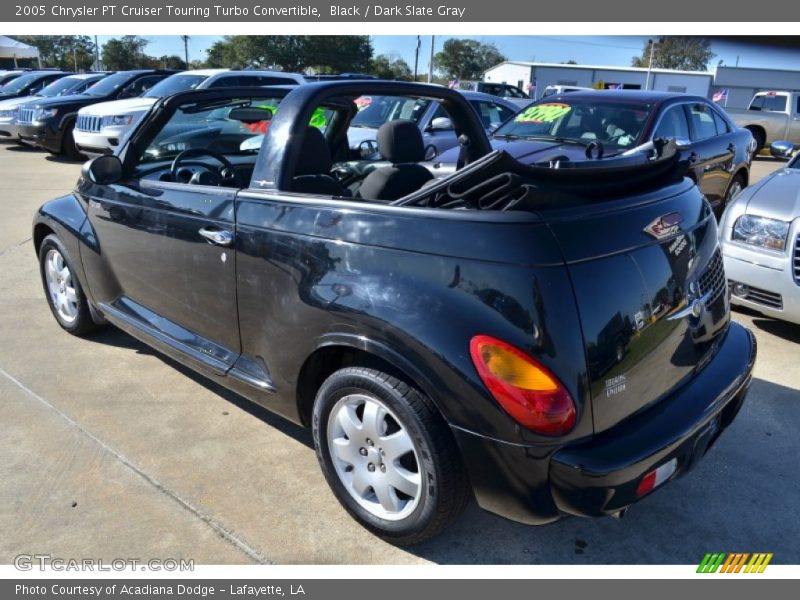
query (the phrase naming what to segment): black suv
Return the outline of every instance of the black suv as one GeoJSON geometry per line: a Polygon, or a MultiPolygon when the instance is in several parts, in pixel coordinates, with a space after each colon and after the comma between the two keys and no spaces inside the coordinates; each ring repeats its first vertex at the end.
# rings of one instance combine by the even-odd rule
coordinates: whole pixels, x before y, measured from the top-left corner
{"type": "Polygon", "coordinates": [[[54,81],[72,73],[63,71],[32,71],[20,75],[12,79],[7,83],[0,87],[0,100],[34,95],[54,81]]]}
{"type": "Polygon", "coordinates": [[[20,141],[45,149],[53,154],[63,154],[72,159],[79,159],[81,156],[74,143],[73,130],[79,109],[92,104],[138,96],[163,79],[177,72],[173,70],[132,70],[118,72],[108,76],[81,94],[32,101],[20,108],[18,120],[20,141]]]}

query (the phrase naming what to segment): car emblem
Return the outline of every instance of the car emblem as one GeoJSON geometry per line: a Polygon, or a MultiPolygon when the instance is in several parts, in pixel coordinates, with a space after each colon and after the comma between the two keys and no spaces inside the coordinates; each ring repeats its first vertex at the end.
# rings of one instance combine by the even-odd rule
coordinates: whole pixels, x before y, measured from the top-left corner
{"type": "Polygon", "coordinates": [[[702,315],[706,308],[706,304],[710,299],[714,289],[709,290],[706,294],[699,296],[700,291],[698,286],[694,281],[689,287],[689,293],[686,298],[686,306],[682,309],[668,316],[667,320],[673,321],[682,319],[690,316],[696,319],[702,315]]]}
{"type": "Polygon", "coordinates": [[[662,239],[670,236],[676,233],[680,230],[680,225],[683,221],[683,215],[678,212],[673,212],[661,216],[653,221],[644,228],[644,232],[657,239],[662,239]]]}

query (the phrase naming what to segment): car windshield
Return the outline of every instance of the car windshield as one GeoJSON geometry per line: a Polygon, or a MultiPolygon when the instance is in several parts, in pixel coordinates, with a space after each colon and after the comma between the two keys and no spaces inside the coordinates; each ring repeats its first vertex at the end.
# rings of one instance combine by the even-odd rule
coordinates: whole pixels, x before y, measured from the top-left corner
{"type": "Polygon", "coordinates": [[[143,96],[150,98],[159,98],[194,89],[209,77],[205,75],[175,74],[161,81],[147,91],[143,96]]]}
{"type": "Polygon", "coordinates": [[[273,97],[261,97],[209,103],[202,105],[188,104],[177,109],[150,143],[140,159],[140,163],[156,162],[173,159],[178,153],[191,148],[203,148],[228,156],[240,154],[250,154],[257,152],[257,148],[252,149],[241,146],[244,141],[265,132],[281,99],[273,97]]]}
{"type": "Polygon", "coordinates": [[[53,97],[61,95],[72,89],[80,83],[81,79],[77,77],[64,77],[55,81],[42,89],[37,95],[45,97],[53,97]]]}
{"type": "Polygon", "coordinates": [[[389,121],[399,119],[409,120],[418,124],[432,100],[420,98],[412,98],[401,96],[361,96],[354,101],[359,111],[352,121],[351,125],[356,127],[377,128],[389,121]]]}
{"type": "Polygon", "coordinates": [[[621,149],[637,145],[641,137],[644,125],[652,109],[650,105],[630,102],[593,99],[562,99],[536,103],[522,111],[495,131],[494,138],[511,139],[518,138],[537,139],[584,144],[596,141],[608,147],[621,149]]]}
{"type": "Polygon", "coordinates": [[[0,93],[17,93],[21,91],[26,87],[40,78],[40,74],[31,73],[31,74],[22,75],[14,79],[0,88],[0,93]]]}
{"type": "Polygon", "coordinates": [[[100,97],[109,95],[127,84],[132,79],[133,75],[128,72],[121,72],[106,77],[87,89],[84,94],[92,96],[96,96],[100,97]]]}

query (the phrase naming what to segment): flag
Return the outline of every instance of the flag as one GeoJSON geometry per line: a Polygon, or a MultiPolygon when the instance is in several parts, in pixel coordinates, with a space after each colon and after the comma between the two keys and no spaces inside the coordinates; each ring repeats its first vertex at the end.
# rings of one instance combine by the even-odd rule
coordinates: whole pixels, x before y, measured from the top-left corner
{"type": "Polygon", "coordinates": [[[447,86],[451,89],[459,89],[461,84],[461,83],[459,79],[455,79],[450,81],[449,82],[449,86],[447,86]]]}
{"type": "Polygon", "coordinates": [[[607,89],[612,90],[619,90],[623,89],[623,84],[615,83],[611,83],[607,84],[607,89]]]}
{"type": "Polygon", "coordinates": [[[719,90],[713,94],[712,98],[714,102],[727,101],[729,93],[728,87],[723,89],[719,90]]]}

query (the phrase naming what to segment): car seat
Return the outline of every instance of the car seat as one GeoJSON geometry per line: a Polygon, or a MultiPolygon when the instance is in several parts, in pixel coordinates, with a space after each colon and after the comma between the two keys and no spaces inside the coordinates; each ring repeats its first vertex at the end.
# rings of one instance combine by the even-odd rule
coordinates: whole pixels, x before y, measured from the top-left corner
{"type": "Polygon", "coordinates": [[[417,125],[409,120],[395,120],[382,124],[377,133],[378,151],[385,160],[390,161],[392,165],[376,169],[365,178],[359,189],[358,195],[363,199],[389,201],[396,200],[418,190],[433,177],[430,171],[418,163],[425,160],[425,150],[422,135],[417,125]]]}
{"type": "Polygon", "coordinates": [[[309,126],[303,138],[300,156],[295,169],[295,174],[290,183],[290,191],[312,194],[318,194],[336,196],[351,196],[350,192],[345,188],[330,174],[333,164],[330,149],[324,136],[319,129],[309,126]]]}

